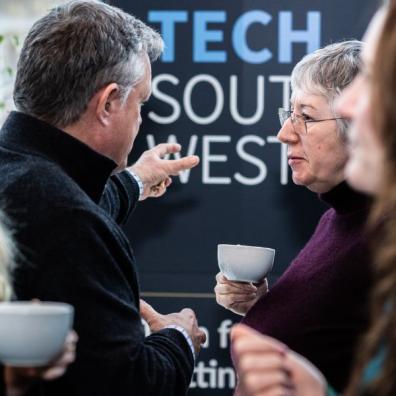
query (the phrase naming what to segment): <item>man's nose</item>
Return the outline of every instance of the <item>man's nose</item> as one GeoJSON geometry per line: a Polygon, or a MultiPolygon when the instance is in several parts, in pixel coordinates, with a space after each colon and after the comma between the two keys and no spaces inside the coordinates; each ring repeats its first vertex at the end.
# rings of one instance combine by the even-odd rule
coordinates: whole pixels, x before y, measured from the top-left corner
{"type": "Polygon", "coordinates": [[[299,138],[293,127],[292,122],[290,116],[285,122],[279,131],[277,135],[277,138],[283,143],[289,144],[292,143],[297,142],[299,138]]]}

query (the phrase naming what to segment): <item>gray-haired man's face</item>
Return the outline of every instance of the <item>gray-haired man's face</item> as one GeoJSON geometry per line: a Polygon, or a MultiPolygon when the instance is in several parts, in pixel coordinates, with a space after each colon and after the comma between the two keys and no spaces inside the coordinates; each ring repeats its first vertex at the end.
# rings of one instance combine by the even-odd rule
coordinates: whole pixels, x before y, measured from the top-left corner
{"type": "Polygon", "coordinates": [[[111,147],[111,158],[117,163],[119,168],[121,169],[126,168],[128,156],[132,149],[134,141],[138,133],[142,121],[141,114],[142,105],[148,100],[151,94],[151,65],[147,56],[145,59],[145,70],[142,78],[137,85],[134,86],[120,110],[116,120],[113,125],[111,147]]]}

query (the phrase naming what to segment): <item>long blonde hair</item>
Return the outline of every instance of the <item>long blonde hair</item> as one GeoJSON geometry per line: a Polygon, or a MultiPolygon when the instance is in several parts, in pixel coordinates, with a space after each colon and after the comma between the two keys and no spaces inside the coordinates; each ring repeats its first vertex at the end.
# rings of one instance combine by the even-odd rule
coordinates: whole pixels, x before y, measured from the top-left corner
{"type": "Polygon", "coordinates": [[[0,211],[0,301],[6,301],[10,299],[12,294],[11,278],[10,274],[14,266],[15,248],[12,236],[7,226],[7,220],[3,212],[0,211]]]}

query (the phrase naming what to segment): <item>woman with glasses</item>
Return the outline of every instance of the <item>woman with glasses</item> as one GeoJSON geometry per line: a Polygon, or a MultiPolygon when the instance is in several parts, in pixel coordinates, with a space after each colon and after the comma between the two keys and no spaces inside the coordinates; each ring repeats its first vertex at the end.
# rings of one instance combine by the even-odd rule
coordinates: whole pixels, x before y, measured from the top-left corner
{"type": "Polygon", "coordinates": [[[330,207],[322,216],[313,235],[277,282],[268,291],[266,281],[258,285],[228,281],[221,272],[217,275],[216,296],[219,304],[244,316],[243,322],[261,333],[277,338],[288,346],[309,359],[323,372],[338,391],[344,389],[349,378],[356,341],[367,324],[367,291],[370,285],[369,257],[364,229],[369,207],[368,198],[351,190],[345,183],[344,168],[348,157],[346,141],[347,121],[334,111],[334,102],[341,92],[356,76],[360,67],[360,55],[362,44],[356,40],[329,45],[305,57],[294,68],[291,79],[292,87],[291,110],[280,110],[281,129],[278,134],[279,140],[287,145],[288,160],[294,183],[308,188],[330,207]]]}

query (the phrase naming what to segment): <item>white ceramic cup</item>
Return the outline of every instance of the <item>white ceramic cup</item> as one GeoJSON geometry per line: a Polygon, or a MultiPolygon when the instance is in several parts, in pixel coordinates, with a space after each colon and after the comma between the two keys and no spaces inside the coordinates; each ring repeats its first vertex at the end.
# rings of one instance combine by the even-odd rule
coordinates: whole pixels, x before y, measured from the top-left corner
{"type": "Polygon", "coordinates": [[[218,264],[221,271],[228,280],[246,282],[259,282],[272,270],[275,253],[274,249],[263,247],[241,245],[219,244],[218,247],[218,264]]]}
{"type": "Polygon", "coordinates": [[[12,366],[29,367],[45,366],[59,354],[63,348],[66,337],[72,327],[74,312],[73,306],[63,303],[39,302],[2,302],[0,305],[0,361],[4,364],[12,366]]]}

